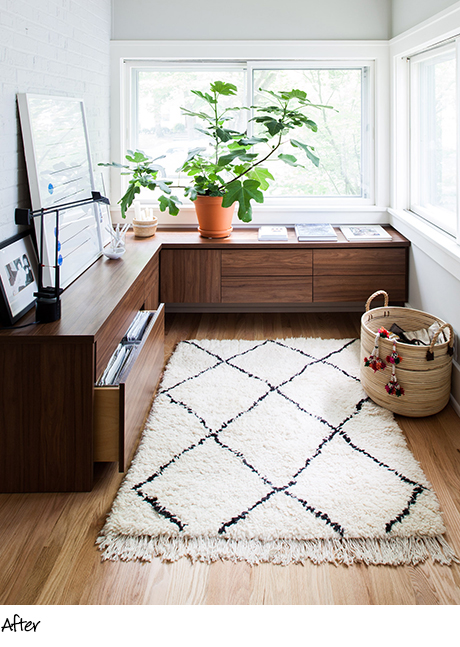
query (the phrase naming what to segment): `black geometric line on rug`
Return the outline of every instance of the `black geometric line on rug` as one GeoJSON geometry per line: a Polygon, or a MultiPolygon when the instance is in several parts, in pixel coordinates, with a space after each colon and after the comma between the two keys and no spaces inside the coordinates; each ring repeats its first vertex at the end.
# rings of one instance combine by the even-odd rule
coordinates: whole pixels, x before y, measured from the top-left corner
{"type": "MultiPolygon", "coordinates": [[[[145,484],[152,481],[162,474],[164,470],[186,453],[203,444],[205,440],[213,438],[216,443],[236,456],[242,461],[244,465],[260,478],[266,485],[272,488],[271,493],[284,491],[296,483],[295,479],[306,469],[313,459],[320,454],[323,447],[340,431],[340,427],[334,428],[326,420],[322,423],[334,430],[319,445],[314,455],[308,459],[304,465],[284,487],[275,486],[266,476],[259,473],[257,469],[247,461],[243,454],[227,446],[219,439],[218,435],[231,421],[227,422],[217,431],[212,431],[174,457],[147,479],[132,488],[146,503],[157,502],[156,497],[151,500],[140,491],[145,484]]],[[[331,520],[325,512],[315,509],[306,502],[300,499],[300,503],[317,517],[322,519],[334,529],[341,528],[340,524],[331,520]]],[[[163,506],[153,505],[154,509],[160,514],[178,525],[174,519],[178,519],[163,506]]],[[[184,407],[190,413],[194,414],[202,424],[209,430],[205,422],[191,408],[180,401],[175,401],[170,394],[166,394],[173,403],[184,407]]],[[[239,515],[234,517],[232,523],[224,524],[219,532],[223,532],[226,526],[236,523],[247,515],[248,511],[244,511],[239,515]]],[[[277,389],[273,388],[252,405],[249,410],[253,408],[272,391],[277,389]]],[[[355,413],[360,411],[363,403],[367,398],[355,405],[355,413]]],[[[251,510],[261,504],[267,499],[267,495],[252,506],[251,510]]],[[[232,421],[245,414],[248,410],[235,415],[232,421]]],[[[352,418],[355,414],[351,414],[346,421],[352,418]]],[[[289,496],[296,497],[286,492],[289,496]]],[[[180,530],[184,529],[184,524],[180,530]]],[[[310,415],[307,411],[301,409],[310,415]]]]}
{"type": "Polygon", "coordinates": [[[386,532],[389,533],[394,525],[410,514],[410,507],[416,503],[418,495],[422,493],[426,489],[422,485],[418,485],[415,489],[406,506],[396,518],[386,524],[386,532]]]}
{"type": "Polygon", "coordinates": [[[218,534],[223,534],[226,532],[227,528],[237,523],[248,516],[255,508],[269,500],[273,495],[279,492],[282,492],[297,501],[317,518],[322,519],[328,525],[334,529],[340,536],[344,535],[345,531],[340,524],[331,520],[329,516],[324,512],[318,510],[313,506],[286,490],[286,487],[276,487],[247,510],[226,522],[218,529],[218,534]]]}
{"type": "MultiPolygon", "coordinates": [[[[200,416],[190,407],[181,401],[175,400],[168,392],[172,387],[163,391],[173,403],[183,407],[197,418],[202,425],[210,432],[175,456],[147,479],[132,488],[144,500],[152,505],[156,511],[174,522],[181,530],[184,526],[173,514],[158,504],[156,498],[149,499],[139,491],[144,485],[154,480],[170,465],[175,462],[186,453],[203,444],[206,439],[213,438],[223,448],[228,450],[238,457],[242,462],[266,484],[273,488],[271,492],[273,494],[277,491],[283,491],[295,484],[295,480],[308,466],[314,458],[320,454],[324,446],[329,443],[338,432],[351,448],[362,453],[384,468],[390,471],[407,483],[415,486],[414,491],[406,507],[396,518],[386,525],[390,528],[409,513],[409,507],[414,504],[419,493],[426,489],[383,463],[361,448],[355,445],[342,429],[343,425],[361,410],[362,406],[369,398],[365,398],[355,405],[355,411],[335,428],[329,422],[305,410],[295,401],[278,391],[278,388],[288,383],[310,365],[323,362],[330,365],[344,373],[349,377],[356,379],[337,367],[323,360],[340,352],[357,340],[351,340],[341,348],[331,352],[323,358],[316,358],[300,371],[277,387],[273,387],[259,376],[255,376],[235,365],[229,365],[248,375],[266,383],[270,390],[259,398],[246,410],[238,414],[226,422],[216,431],[211,430],[200,416]],[[256,406],[273,391],[277,392],[304,412],[332,429],[334,431],[320,443],[315,452],[297,472],[286,486],[280,487],[273,485],[269,479],[261,474],[249,463],[241,452],[237,452],[220,441],[218,434],[236,419],[247,413],[256,406]]],[[[252,351],[269,342],[276,343],[291,350],[298,350],[271,340],[267,340],[225,360],[192,342],[185,342],[195,346],[220,360],[221,363],[228,363],[229,360],[252,351]]],[[[324,520],[335,529],[341,525],[329,519],[326,513],[314,510],[314,514],[324,520]]],[[[230,522],[225,523],[222,528],[235,523],[240,519],[246,517],[249,511],[244,511],[230,522]]],[[[252,506],[251,510],[267,500],[268,494],[252,506]]],[[[218,366],[220,362],[199,373],[199,375],[218,366]]],[[[303,506],[310,510],[309,504],[299,499],[303,506]]],[[[312,357],[300,350],[301,354],[312,357]]],[[[285,493],[295,498],[292,493],[285,493]]],[[[180,383],[194,378],[190,377],[180,383]]]]}
{"type": "MultiPolygon", "coordinates": [[[[307,369],[316,364],[321,363],[332,367],[351,379],[360,382],[359,379],[349,374],[345,371],[329,362],[327,362],[325,358],[329,357],[342,351],[357,340],[353,340],[346,344],[340,349],[331,352],[323,358],[315,358],[302,351],[298,351],[300,354],[314,360],[304,365],[304,367],[283,382],[274,387],[277,390],[289,383],[304,373],[307,369]]],[[[273,386],[265,379],[251,373],[235,364],[231,363],[232,358],[233,359],[238,356],[234,356],[227,359],[226,363],[230,366],[239,370],[247,375],[247,376],[261,380],[271,387],[273,386]]],[[[291,350],[296,351],[298,350],[285,345],[273,340],[267,340],[270,342],[291,350]]]]}
{"type": "MultiPolygon", "coordinates": [[[[326,364],[341,372],[346,376],[358,382],[360,381],[359,378],[349,374],[343,369],[326,360],[330,357],[340,353],[348,347],[360,340],[352,339],[339,348],[320,358],[318,358],[306,352],[275,340],[267,340],[240,353],[238,353],[224,360],[220,358],[223,362],[229,365],[240,370],[250,376],[268,383],[265,379],[251,373],[232,363],[232,360],[257,350],[266,344],[273,344],[302,355],[312,361],[308,362],[302,369],[287,380],[277,386],[279,388],[300,375],[310,366],[320,363],[326,364]]],[[[207,352],[214,357],[219,358],[218,354],[212,353],[193,342],[185,342],[207,352]]]]}
{"type": "MultiPolygon", "coordinates": [[[[205,353],[218,360],[218,362],[200,371],[194,375],[187,377],[176,384],[165,389],[160,390],[159,394],[167,393],[187,382],[194,380],[204,374],[215,369],[223,364],[227,364],[227,365],[237,369],[242,372],[255,379],[268,384],[267,381],[257,375],[253,375],[251,373],[229,363],[229,359],[233,359],[231,358],[225,359],[207,349],[208,348],[203,348],[194,342],[188,341],[181,342],[190,346],[194,346],[205,353]]],[[[238,357],[239,354],[244,355],[251,350],[254,350],[265,344],[271,340],[266,340],[258,345],[232,357],[238,357]]]]}
{"type": "MultiPolygon", "coordinates": [[[[187,524],[185,524],[163,506],[159,502],[157,497],[150,497],[146,495],[143,496],[141,495],[144,501],[150,504],[155,511],[176,525],[177,525],[180,531],[184,530],[187,524]]],[[[139,492],[136,493],[139,494],[139,492]]]]}
{"type": "MultiPolygon", "coordinates": [[[[402,481],[417,488],[422,488],[422,491],[427,489],[426,487],[419,483],[410,479],[396,470],[378,459],[362,448],[361,448],[353,443],[350,438],[342,428],[339,432],[342,438],[348,443],[350,447],[356,451],[361,453],[374,461],[378,465],[393,473],[402,481]]],[[[347,418],[340,426],[342,427],[348,420],[347,418]]],[[[370,400],[368,397],[366,400],[370,400]]]]}
{"type": "MultiPolygon", "coordinates": [[[[325,445],[329,443],[341,430],[341,426],[355,416],[362,408],[362,404],[370,398],[365,397],[355,407],[355,411],[336,428],[332,427],[329,423],[325,422],[333,431],[321,441],[313,455],[308,458],[303,466],[298,470],[287,484],[283,486],[273,486],[273,491],[268,494],[272,495],[277,492],[282,492],[289,496],[296,499],[307,509],[314,513],[316,517],[322,519],[335,530],[343,536],[344,531],[338,522],[333,522],[325,512],[315,509],[305,501],[300,499],[286,490],[296,484],[296,480],[300,475],[322,451],[325,445]]],[[[224,524],[218,532],[223,533],[227,527],[236,523],[247,516],[249,512],[265,502],[269,497],[266,495],[252,505],[249,511],[245,511],[234,517],[231,521],[224,524]]],[[[215,441],[224,446],[218,437],[215,441]]],[[[228,450],[233,451],[230,447],[225,446],[228,450]]]]}
{"type": "MultiPolygon", "coordinates": [[[[339,523],[334,521],[323,511],[317,509],[287,490],[296,484],[296,480],[300,475],[322,451],[324,447],[338,434],[355,450],[364,454],[378,465],[390,471],[407,484],[414,485],[414,491],[406,506],[397,517],[386,524],[386,532],[390,532],[393,525],[401,520],[410,513],[410,506],[415,503],[418,495],[426,489],[421,485],[409,479],[353,443],[343,430],[343,426],[362,410],[363,404],[370,399],[366,397],[355,405],[355,411],[350,415],[335,428],[326,421],[322,423],[330,427],[333,431],[321,441],[315,452],[284,486],[275,486],[271,481],[248,462],[243,453],[233,449],[221,441],[218,434],[226,425],[216,432],[209,429],[202,418],[196,417],[211,432],[175,456],[147,479],[133,488],[139,496],[153,507],[157,512],[177,525],[181,531],[187,526],[163,506],[159,505],[157,497],[150,498],[139,491],[145,484],[154,480],[171,464],[176,461],[182,456],[211,438],[223,448],[227,450],[240,459],[244,465],[260,478],[264,484],[272,488],[272,490],[246,510],[223,524],[219,530],[219,534],[223,534],[227,528],[247,517],[250,512],[265,502],[276,492],[282,492],[294,499],[298,500],[302,506],[335,530],[342,537],[345,531],[339,523]]],[[[191,413],[197,415],[192,409],[180,401],[176,401],[168,394],[173,403],[183,406],[191,413]]],[[[268,396],[268,393],[258,399],[263,399],[268,396]]],[[[247,412],[240,412],[235,418],[247,412]]]]}
{"type": "Polygon", "coordinates": [[[243,369],[230,361],[256,350],[267,344],[271,343],[300,354],[308,358],[314,360],[306,365],[303,370],[297,373],[288,380],[278,387],[283,385],[301,374],[308,366],[320,363],[328,364],[348,377],[359,382],[359,379],[333,364],[325,360],[330,357],[341,352],[346,348],[360,340],[354,339],[348,342],[338,349],[329,353],[322,358],[318,358],[307,353],[301,350],[282,343],[276,340],[266,340],[251,347],[226,359],[222,358],[216,353],[204,348],[193,341],[185,340],[181,343],[193,346],[218,360],[217,363],[193,375],[188,377],[173,385],[165,389],[160,389],[159,394],[166,393],[175,388],[202,375],[207,372],[216,368],[220,365],[226,364],[241,371],[250,377],[257,379],[270,385],[266,380],[243,369]]]}
{"type": "MultiPolygon", "coordinates": [[[[325,437],[318,446],[314,454],[308,458],[305,464],[295,473],[290,482],[283,486],[273,486],[273,490],[263,497],[249,508],[222,525],[218,532],[221,534],[229,527],[237,523],[241,520],[247,517],[249,513],[260,505],[266,502],[271,496],[277,492],[282,492],[291,497],[299,501],[306,509],[310,511],[318,518],[322,519],[342,536],[345,531],[339,523],[331,520],[327,513],[317,509],[287,490],[295,485],[299,476],[305,471],[315,458],[319,456],[326,445],[338,434],[348,442],[349,446],[365,455],[372,460],[380,467],[384,468],[393,473],[402,481],[414,486],[413,492],[406,506],[397,517],[386,524],[386,533],[390,532],[393,525],[401,520],[410,513],[410,506],[415,504],[418,495],[426,489],[424,486],[408,478],[376,458],[366,451],[353,444],[349,438],[343,431],[342,427],[360,412],[364,403],[371,399],[367,397],[361,400],[355,407],[355,411],[336,427],[329,436],[325,437]]],[[[221,442],[219,438],[215,441],[236,455],[240,454],[221,442]]],[[[264,479],[265,484],[269,483],[269,479],[264,479]]],[[[247,462],[244,463],[251,467],[247,462]]]]}
{"type": "Polygon", "coordinates": [[[323,363],[328,365],[341,372],[346,376],[360,383],[360,379],[350,374],[343,369],[326,360],[333,355],[338,354],[353,344],[359,341],[358,339],[353,339],[348,342],[343,346],[339,349],[333,351],[321,358],[316,358],[300,350],[287,345],[281,343],[277,341],[273,341],[281,346],[300,353],[308,357],[313,359],[313,361],[308,363],[305,368],[309,367],[318,363],[323,363]]]}
{"type": "Polygon", "coordinates": [[[216,432],[207,426],[206,422],[190,407],[184,403],[178,400],[175,400],[170,394],[166,394],[172,403],[176,405],[181,406],[187,410],[187,412],[195,416],[206,430],[207,429],[209,433],[203,436],[197,441],[184,449],[179,453],[175,455],[168,461],[158,468],[156,472],[142,482],[132,487],[132,489],[137,491],[144,485],[152,481],[163,473],[164,470],[179,459],[186,453],[194,449],[198,446],[203,444],[205,440],[216,435],[216,432]]]}
{"type": "MultiPolygon", "coordinates": [[[[197,441],[184,449],[173,457],[168,461],[157,469],[157,471],[146,479],[132,487],[141,498],[145,498],[140,490],[143,486],[159,477],[171,464],[175,463],[185,454],[191,451],[202,444],[207,440],[213,438],[218,444],[227,449],[231,449],[226,447],[218,439],[218,433],[226,427],[226,422],[219,430],[215,431],[208,427],[203,419],[187,405],[181,401],[174,399],[168,392],[166,395],[170,400],[174,404],[185,408],[188,412],[196,417],[202,425],[209,433],[203,436],[197,441]]],[[[242,454],[235,452],[245,465],[255,473],[267,484],[274,487],[272,483],[257,471],[254,467],[247,463],[242,454]]],[[[248,412],[258,404],[262,400],[269,395],[270,391],[262,396],[248,409],[238,414],[228,422],[228,424],[242,415],[248,412]]]]}
{"type": "MultiPolygon", "coordinates": [[[[167,395],[172,399],[169,392],[178,386],[192,380],[206,372],[213,369],[222,364],[226,364],[248,376],[258,380],[267,385],[269,391],[252,404],[248,409],[242,412],[222,425],[218,432],[225,428],[237,418],[247,413],[271,392],[276,390],[278,394],[295,404],[299,409],[327,425],[332,427],[326,420],[301,408],[299,404],[289,398],[284,394],[278,390],[293,380],[304,372],[309,366],[319,363],[324,363],[329,365],[340,371],[352,379],[359,381],[355,377],[350,375],[341,369],[330,363],[325,361],[327,358],[339,353],[358,340],[351,340],[338,349],[329,353],[325,356],[319,359],[300,350],[281,343],[275,340],[266,340],[246,350],[232,356],[226,360],[222,358],[217,354],[203,348],[194,342],[185,340],[183,343],[194,346],[219,360],[218,363],[200,372],[181,381],[175,385],[159,392],[167,395]],[[255,350],[269,343],[273,343],[285,348],[292,350],[314,360],[306,365],[291,377],[275,387],[271,385],[268,381],[236,365],[230,363],[230,360],[239,357],[255,350]]],[[[173,400],[185,407],[190,413],[194,413],[203,425],[204,421],[191,409],[184,402],[173,400]]]]}

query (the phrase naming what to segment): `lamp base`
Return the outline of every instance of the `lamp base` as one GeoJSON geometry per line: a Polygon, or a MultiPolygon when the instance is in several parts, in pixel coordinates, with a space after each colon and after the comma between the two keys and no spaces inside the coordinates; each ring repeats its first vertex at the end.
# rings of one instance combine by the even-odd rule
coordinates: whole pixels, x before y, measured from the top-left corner
{"type": "Polygon", "coordinates": [[[61,319],[61,301],[59,296],[55,297],[38,297],[36,303],[36,321],[40,323],[48,323],[61,319]]]}

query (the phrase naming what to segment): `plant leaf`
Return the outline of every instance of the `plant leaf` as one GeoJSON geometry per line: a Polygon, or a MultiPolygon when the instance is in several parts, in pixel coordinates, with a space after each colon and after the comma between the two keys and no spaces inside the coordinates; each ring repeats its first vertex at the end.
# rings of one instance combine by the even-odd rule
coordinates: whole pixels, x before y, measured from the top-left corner
{"type": "Polygon", "coordinates": [[[313,147],[310,146],[296,140],[291,139],[291,146],[302,149],[313,164],[318,167],[320,162],[319,158],[312,152],[313,147]]]}
{"type": "Polygon", "coordinates": [[[218,162],[218,167],[224,167],[231,163],[237,158],[243,159],[243,155],[248,155],[245,148],[239,147],[219,157],[218,162]]]}
{"type": "Polygon", "coordinates": [[[295,156],[287,154],[280,154],[279,153],[278,158],[279,159],[285,163],[293,167],[303,167],[303,165],[297,163],[297,159],[295,156]]]}
{"type": "Polygon", "coordinates": [[[219,128],[220,127],[216,128],[216,133],[219,138],[222,142],[226,142],[231,140],[233,138],[232,133],[236,132],[227,129],[219,128]]]}
{"type": "Polygon", "coordinates": [[[209,94],[208,93],[204,93],[198,90],[191,90],[191,92],[208,103],[212,105],[216,104],[217,100],[209,94]]]}
{"type": "Polygon", "coordinates": [[[264,200],[263,193],[259,190],[260,182],[254,179],[247,179],[242,183],[238,180],[231,182],[227,187],[227,191],[222,200],[222,207],[228,207],[237,202],[239,203],[238,214],[239,219],[245,222],[250,222],[252,219],[252,209],[250,201],[253,200],[261,204],[264,200]]]}
{"type": "Polygon", "coordinates": [[[212,91],[218,94],[226,96],[235,95],[237,94],[237,88],[234,84],[217,81],[210,84],[211,91],[212,91]]]}
{"type": "Polygon", "coordinates": [[[259,143],[265,143],[269,140],[263,137],[257,137],[253,136],[248,138],[244,138],[238,141],[238,143],[242,146],[252,146],[259,143]]]}
{"type": "Polygon", "coordinates": [[[134,200],[136,195],[140,193],[140,187],[134,183],[130,183],[130,184],[126,192],[122,197],[119,202],[121,209],[121,214],[123,218],[125,218],[127,209],[130,207],[134,200]]]}
{"type": "Polygon", "coordinates": [[[250,179],[254,179],[258,181],[260,185],[260,188],[263,192],[269,188],[269,184],[268,180],[274,180],[273,176],[267,169],[259,167],[255,167],[250,171],[247,174],[250,179]]]}
{"type": "Polygon", "coordinates": [[[158,198],[160,211],[164,212],[167,208],[170,215],[174,216],[178,215],[179,211],[178,205],[182,204],[179,199],[175,196],[168,196],[162,195],[158,198]]]}

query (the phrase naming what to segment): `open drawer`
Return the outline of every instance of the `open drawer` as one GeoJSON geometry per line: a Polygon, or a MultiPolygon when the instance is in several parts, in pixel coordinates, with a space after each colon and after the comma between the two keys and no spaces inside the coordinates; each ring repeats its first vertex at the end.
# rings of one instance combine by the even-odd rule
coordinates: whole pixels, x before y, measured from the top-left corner
{"type": "Polygon", "coordinates": [[[126,471],[133,454],[143,423],[151,405],[152,397],[161,375],[164,361],[164,306],[162,303],[152,316],[139,342],[132,348],[127,361],[114,384],[107,386],[94,386],[94,462],[119,462],[119,471],[126,471]]]}

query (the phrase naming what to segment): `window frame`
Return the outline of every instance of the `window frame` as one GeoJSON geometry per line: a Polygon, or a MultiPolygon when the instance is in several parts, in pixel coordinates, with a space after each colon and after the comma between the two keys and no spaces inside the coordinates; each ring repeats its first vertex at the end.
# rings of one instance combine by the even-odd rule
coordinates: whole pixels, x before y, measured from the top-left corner
{"type": "MultiPolygon", "coordinates": [[[[113,97],[119,100],[112,100],[112,159],[119,162],[123,159],[132,116],[129,98],[131,68],[138,66],[184,64],[192,66],[199,62],[207,66],[249,62],[247,78],[251,69],[259,69],[263,66],[282,69],[310,67],[315,68],[350,68],[367,67],[371,71],[366,81],[369,86],[369,100],[364,106],[370,117],[365,136],[370,135],[370,143],[364,163],[370,167],[370,185],[367,197],[344,196],[334,197],[305,197],[288,199],[265,196],[264,205],[254,205],[254,224],[290,224],[305,221],[306,214],[313,214],[317,222],[351,223],[387,222],[389,187],[389,88],[388,41],[369,42],[317,41],[288,42],[284,41],[181,41],[176,43],[169,41],[145,42],[133,41],[112,41],[112,85],[113,97]]],[[[158,212],[160,224],[183,225],[194,223],[193,206],[184,204],[179,215],[172,222],[169,215],[158,212]]],[[[117,212],[115,204],[123,193],[123,180],[112,170],[111,179],[112,211],[117,212]]]]}
{"type": "Polygon", "coordinates": [[[460,161],[459,136],[458,131],[460,126],[459,113],[459,72],[458,68],[459,62],[459,38],[453,38],[439,43],[410,55],[406,59],[408,67],[407,75],[409,104],[408,108],[409,132],[409,164],[408,187],[408,209],[416,215],[447,234],[455,238],[460,245],[460,228],[459,171],[460,161]],[[421,192],[421,178],[423,174],[422,159],[426,154],[426,150],[422,150],[420,142],[423,127],[420,123],[420,104],[424,99],[420,75],[413,65],[417,65],[453,49],[456,63],[456,127],[457,131],[456,136],[456,190],[457,196],[454,225],[445,222],[439,209],[431,209],[421,204],[420,196],[421,192]]]}

